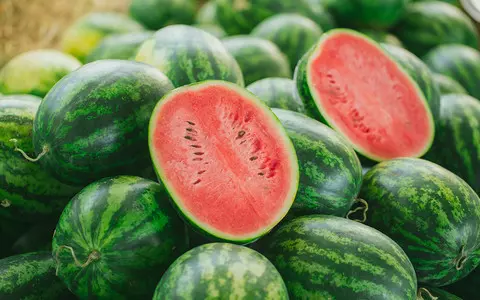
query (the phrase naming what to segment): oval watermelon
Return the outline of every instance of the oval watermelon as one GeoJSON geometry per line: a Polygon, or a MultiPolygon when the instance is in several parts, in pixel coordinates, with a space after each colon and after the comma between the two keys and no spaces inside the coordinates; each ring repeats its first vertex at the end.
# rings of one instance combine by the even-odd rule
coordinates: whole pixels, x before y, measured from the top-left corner
{"type": "Polygon", "coordinates": [[[304,105],[295,95],[296,84],[293,80],[285,78],[266,78],[255,82],[249,85],[246,89],[254,94],[271,108],[278,108],[304,113],[306,112],[304,105]]]}
{"type": "Polygon", "coordinates": [[[149,29],[156,30],[160,29],[165,26],[175,24],[192,24],[194,19],[196,8],[196,0],[133,0],[130,2],[129,11],[131,16],[149,29]]]}
{"type": "Polygon", "coordinates": [[[139,47],[148,39],[154,34],[150,31],[146,31],[144,32],[139,32],[120,34],[114,34],[109,36],[102,40],[96,48],[94,48],[86,58],[86,62],[92,62],[97,60],[108,59],[120,59],[127,60],[134,59],[139,47]]]}
{"type": "Polygon", "coordinates": [[[434,81],[437,85],[439,88],[439,90],[442,95],[451,94],[467,94],[467,92],[463,87],[462,85],[452,78],[444,75],[435,73],[433,76],[434,81]]]}

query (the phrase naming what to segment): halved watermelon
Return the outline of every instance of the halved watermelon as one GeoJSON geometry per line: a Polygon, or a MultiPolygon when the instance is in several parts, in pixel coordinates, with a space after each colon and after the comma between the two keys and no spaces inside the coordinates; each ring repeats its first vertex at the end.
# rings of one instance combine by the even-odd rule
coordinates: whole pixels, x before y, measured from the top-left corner
{"type": "Polygon", "coordinates": [[[401,157],[420,157],[430,148],[434,135],[434,126],[432,114],[421,90],[416,83],[377,43],[363,35],[352,30],[336,29],[324,34],[316,46],[299,63],[295,74],[299,94],[308,109],[309,114],[330,126],[348,139],[359,153],[375,161],[381,161],[401,157]]]}
{"type": "Polygon", "coordinates": [[[284,128],[267,106],[246,90],[236,85],[222,81],[208,81],[179,88],[166,95],[157,105],[150,120],[149,135],[150,152],[157,174],[168,190],[175,205],[184,217],[193,225],[208,235],[218,239],[241,243],[245,243],[255,240],[270,231],[285,216],[292,204],[298,188],[299,168],[294,148],[284,128]]]}

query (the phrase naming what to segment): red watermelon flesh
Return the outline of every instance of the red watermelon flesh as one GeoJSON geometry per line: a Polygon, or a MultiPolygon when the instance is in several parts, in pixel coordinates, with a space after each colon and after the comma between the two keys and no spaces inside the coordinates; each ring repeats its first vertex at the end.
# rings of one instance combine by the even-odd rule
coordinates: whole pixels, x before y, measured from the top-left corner
{"type": "Polygon", "coordinates": [[[153,114],[150,125],[150,152],[159,177],[165,185],[178,209],[193,225],[212,236],[226,240],[244,242],[254,240],[269,231],[285,216],[293,202],[298,186],[298,164],[294,149],[285,131],[271,111],[252,95],[242,88],[222,81],[212,81],[176,89],[160,101],[153,114]]]}
{"type": "Polygon", "coordinates": [[[401,157],[419,157],[429,149],[433,140],[434,128],[432,115],[421,91],[414,80],[373,41],[353,31],[347,30],[335,30],[325,35],[310,57],[306,68],[308,84],[313,100],[327,123],[347,138],[360,153],[374,160],[381,161],[401,157]]]}

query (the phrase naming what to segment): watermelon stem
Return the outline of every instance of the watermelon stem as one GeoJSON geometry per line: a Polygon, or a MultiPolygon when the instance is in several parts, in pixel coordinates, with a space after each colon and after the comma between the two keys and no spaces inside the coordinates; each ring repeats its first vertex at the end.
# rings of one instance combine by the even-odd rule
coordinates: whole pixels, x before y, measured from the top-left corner
{"type": "Polygon", "coordinates": [[[11,201],[7,199],[5,199],[0,202],[0,206],[5,207],[3,208],[7,208],[11,205],[11,201]]]}
{"type": "Polygon", "coordinates": [[[36,158],[32,158],[21,149],[17,147],[18,140],[16,139],[10,139],[9,141],[13,142],[15,147],[14,150],[21,153],[25,159],[29,160],[27,161],[35,162],[41,159],[44,155],[48,153],[49,149],[47,145],[44,145],[42,151],[36,158]]]}
{"type": "Polygon", "coordinates": [[[354,200],[354,204],[356,203],[363,204],[363,206],[356,207],[356,208],[351,210],[347,213],[346,218],[357,222],[362,223],[366,222],[367,218],[367,214],[369,207],[368,203],[365,200],[358,198],[354,200]],[[350,219],[350,216],[355,213],[361,211],[363,211],[363,218],[361,219],[350,219]]]}
{"type": "Polygon", "coordinates": [[[430,298],[432,300],[436,300],[440,298],[434,296],[425,288],[420,288],[418,291],[417,296],[417,300],[422,300],[425,298],[422,295],[423,292],[427,294],[430,298]]]}
{"type": "Polygon", "coordinates": [[[72,247],[66,245],[62,245],[57,249],[56,256],[57,267],[56,270],[56,275],[58,275],[59,265],[60,265],[59,256],[61,250],[65,249],[69,250],[74,260],[74,262],[77,267],[84,268],[88,266],[91,263],[100,259],[100,254],[99,252],[95,250],[90,253],[88,257],[86,262],[82,263],[78,260],[72,247]]]}
{"type": "Polygon", "coordinates": [[[465,248],[463,245],[462,247],[458,257],[455,260],[455,266],[457,271],[460,271],[464,266],[467,259],[467,257],[465,254],[465,248]]]}

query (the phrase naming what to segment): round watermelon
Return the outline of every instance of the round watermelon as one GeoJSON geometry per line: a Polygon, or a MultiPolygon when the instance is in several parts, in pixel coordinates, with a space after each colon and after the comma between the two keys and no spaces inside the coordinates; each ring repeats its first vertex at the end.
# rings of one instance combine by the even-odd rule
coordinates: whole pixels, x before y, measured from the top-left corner
{"type": "Polygon", "coordinates": [[[460,83],[452,78],[441,74],[435,73],[433,76],[434,81],[437,85],[439,88],[439,90],[442,95],[451,94],[467,94],[467,92],[460,83]]]}
{"type": "Polygon", "coordinates": [[[194,0],[132,0],[129,7],[130,15],[136,20],[148,28],[154,30],[162,29],[162,27],[174,24],[191,24],[194,20],[196,8],[196,1],[194,0]]]}
{"type": "Polygon", "coordinates": [[[139,47],[148,39],[154,34],[150,31],[143,31],[141,32],[128,33],[120,34],[114,34],[107,37],[101,41],[97,47],[92,50],[90,54],[86,58],[86,62],[91,62],[104,59],[115,59],[130,60],[135,58],[137,52],[139,47]]]}
{"type": "Polygon", "coordinates": [[[306,112],[303,102],[298,99],[295,95],[296,86],[294,81],[290,79],[284,78],[273,77],[271,78],[266,78],[255,82],[249,85],[246,89],[254,94],[271,108],[278,108],[304,113],[306,112]]]}

